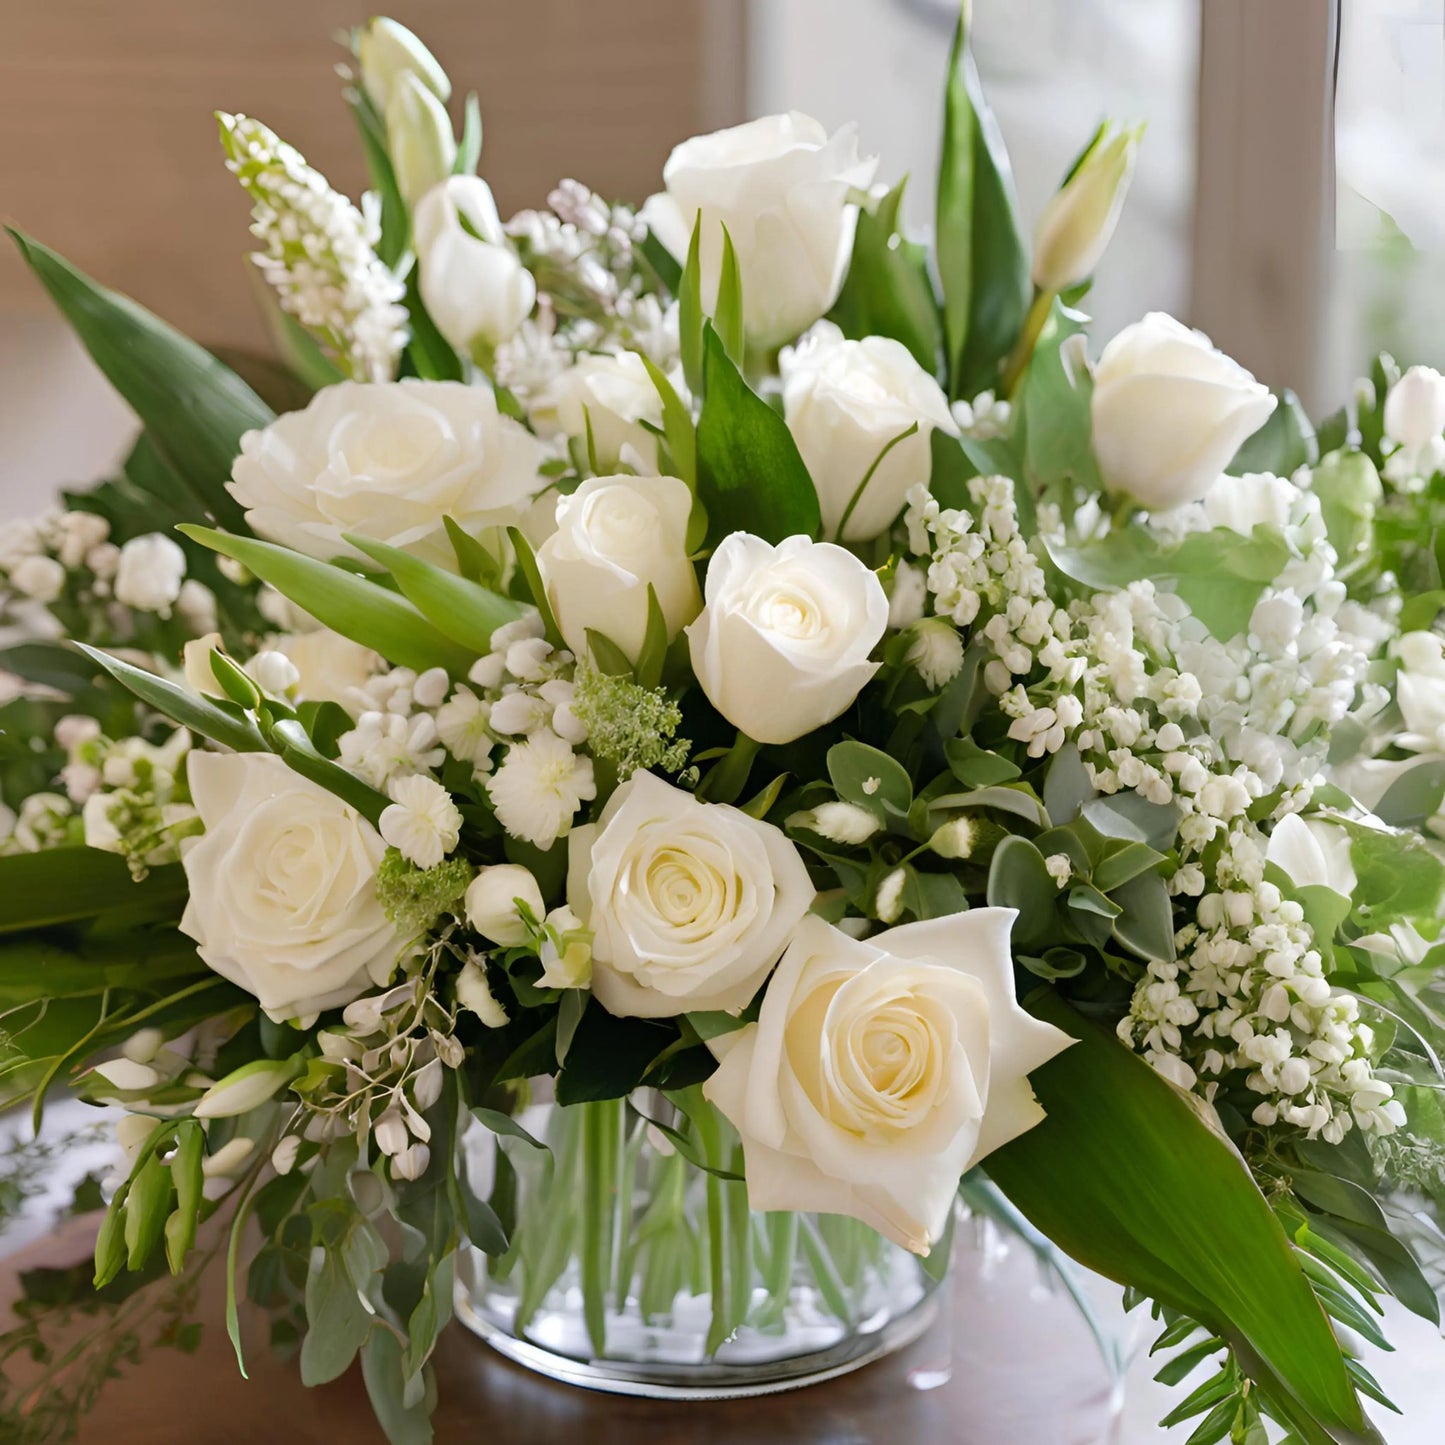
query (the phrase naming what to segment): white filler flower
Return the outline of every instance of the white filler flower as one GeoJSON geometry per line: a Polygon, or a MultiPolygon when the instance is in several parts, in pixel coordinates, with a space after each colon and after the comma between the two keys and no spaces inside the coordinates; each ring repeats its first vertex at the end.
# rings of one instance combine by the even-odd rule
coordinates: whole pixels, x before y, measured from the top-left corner
{"type": "Polygon", "coordinates": [[[982,908],[891,929],[860,942],[812,915],[803,921],[769,985],[758,1022],[711,1041],[722,1062],[703,1090],[731,1121],[742,1139],[751,1209],[842,1213],[857,1217],[909,1250],[925,1255],[945,1229],[961,1174],[995,1149],[1041,1122],[1043,1115],[1026,1076],[1071,1043],[1063,1032],[1026,1014],[1016,1001],[1009,940],[1014,910],[982,908]]]}
{"type": "Polygon", "coordinates": [[[513,746],[487,785],[499,821],[510,835],[545,849],[569,831],[577,809],[597,795],[591,759],[576,754],[569,743],[544,730],[513,746]]]}
{"type": "Polygon", "coordinates": [[[422,869],[435,868],[458,844],[462,818],[448,791],[432,778],[415,774],[393,779],[389,790],[393,801],[380,815],[378,826],[383,839],[398,850],[407,861],[422,869]]]}

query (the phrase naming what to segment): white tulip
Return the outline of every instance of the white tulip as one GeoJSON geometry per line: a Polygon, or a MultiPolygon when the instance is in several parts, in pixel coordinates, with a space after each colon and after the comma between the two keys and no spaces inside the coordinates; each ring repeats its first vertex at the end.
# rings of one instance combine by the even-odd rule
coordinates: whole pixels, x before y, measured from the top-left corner
{"type": "Polygon", "coordinates": [[[944,392],[901,342],[880,336],[848,341],[833,323],[819,321],[794,348],[785,348],[780,359],[784,415],[818,493],[825,534],[841,541],[867,540],[883,533],[903,509],[909,489],[929,480],[932,468],[931,435],[935,427],[952,436],[958,433],[944,392]],[[911,425],[918,430],[903,438],[911,425]]]}
{"type": "Polygon", "coordinates": [[[591,477],[557,504],[557,529],[538,549],[537,560],[559,629],[569,648],[580,657],[588,655],[588,628],[608,637],[635,663],[645,638],[651,586],[661,609],[669,642],[696,616],[702,604],[695,569],[686,554],[686,538],[693,497],[689,487],[676,477],[591,477]]]}
{"type": "Polygon", "coordinates": [[[504,233],[489,186],[477,176],[452,176],[425,193],[416,206],[413,221],[413,239],[418,261],[420,291],[428,312],[447,341],[459,352],[485,361],[486,354],[514,334],[531,311],[536,299],[536,283],[517,255],[504,233]]]}
{"type": "Polygon", "coordinates": [[[481,868],[465,892],[464,911],[468,924],[484,938],[502,947],[526,945],[531,935],[518,906],[519,902],[526,907],[536,921],[541,923],[546,911],[541,891],[534,875],[524,866],[512,864],[499,864],[481,868]]]}
{"type": "Polygon", "coordinates": [[[1091,275],[1112,237],[1132,177],[1142,126],[1116,131],[1106,123],[1067,181],[1045,206],[1034,232],[1033,282],[1040,291],[1056,293],[1076,285],[1091,275]]]}
{"type": "Polygon", "coordinates": [[[175,541],[159,532],[131,539],[121,547],[114,583],[114,595],[119,602],[136,610],[166,615],[179,596],[186,570],[186,555],[175,541]]]}
{"type": "Polygon", "coordinates": [[[451,174],[456,157],[457,148],[449,116],[443,104],[414,71],[408,71],[398,76],[392,88],[385,113],[388,148],[398,186],[408,206],[414,211],[421,198],[451,174]]]}
{"type": "Polygon", "coordinates": [[[274,1019],[304,1018],[347,1003],[391,976],[404,942],[376,897],[376,875],[387,846],[373,826],[328,791],[293,772],[278,756],[258,753],[224,754],[195,752],[188,760],[188,782],[206,833],[186,850],[183,861],[190,893],[180,926],[212,969],[254,995],[274,1019]]]}
{"type": "Polygon", "coordinates": [[[1213,348],[1208,338],[1161,313],[1150,313],[1112,338],[1097,363],[1092,401],[1093,449],[1106,485],[1152,511],[1166,510],[1204,497],[1245,440],[1263,425],[1275,408],[1276,399],[1240,365],[1213,348]]]}
{"type": "Polygon", "coordinates": [[[543,434],[574,438],[585,448],[590,427],[591,458],[602,473],[626,465],[637,471],[656,474],[658,466],[657,436],[647,428],[662,426],[662,409],[659,394],[640,356],[634,352],[585,354],[572,366],[561,372],[537,398],[530,417],[543,434]]]}
{"type": "Polygon", "coordinates": [[[501,415],[489,387],[409,379],[392,383],[341,382],[320,389],[304,410],[283,414],[263,430],[245,433],[228,488],[246,510],[246,521],[257,534],[320,559],[361,556],[342,539],[348,531],[393,545],[455,571],[455,555],[442,521],[448,515],[470,534],[519,521],[544,481],[538,471],[547,456],[544,446],[514,419],[501,415]]]}
{"type": "Polygon", "coordinates": [[[730,806],[706,803],[648,773],[637,773],[614,793],[595,824],[574,830],[569,839],[569,900],[578,918],[592,930],[592,992],[604,1006],[617,1016],[666,1017],[692,1010],[742,1010],[757,992],[815,897],[813,886],[798,850],[779,829],[730,806]]]}
{"type": "Polygon", "coordinates": [[[1351,855],[1352,842],[1349,833],[1339,825],[1318,818],[1305,819],[1290,813],[1275,825],[1268,842],[1267,860],[1282,869],[1297,887],[1324,886],[1349,899],[1353,896],[1358,882],[1351,855]]]}
{"type": "Polygon", "coordinates": [[[850,705],[878,669],[869,657],[887,629],[888,601],[877,575],[844,548],[794,535],[775,547],[748,533],[732,533],[717,548],[707,569],[704,610],[687,631],[693,670],[708,699],[729,722],[759,743],[786,744],[834,719],[850,705]]]}
{"type": "Polygon", "coordinates": [[[803,114],[792,112],[763,118],[684,142],[674,149],[662,172],[666,191],[648,200],[641,215],[661,242],[680,260],[685,259],[696,220],[702,215],[700,260],[703,304],[713,312],[721,268],[722,226],[726,226],[736,251],[741,277],[745,326],[749,343],[767,350],[797,336],[831,307],[841,288],[851,255],[858,213],[849,193],[870,186],[878,160],[858,157],[856,127],[846,126],[830,138],[823,124],[803,114]]]}
{"type": "Polygon", "coordinates": [[[1397,700],[1404,720],[1405,732],[1395,740],[1403,747],[1416,752],[1445,751],[1445,640],[1433,632],[1420,631],[1405,634],[1396,641],[1392,650],[1401,663],[1396,682],[1397,700]]]}
{"type": "Polygon", "coordinates": [[[375,17],[358,32],[356,46],[362,81],[367,94],[379,112],[385,113],[397,80],[404,75],[416,76],[442,103],[449,99],[451,88],[449,79],[439,63],[417,36],[398,22],[387,17],[375,17]]]}
{"type": "Polygon", "coordinates": [[[946,1228],[961,1174],[1044,1118],[1026,1076],[1071,1043],[1063,1032],[1026,1014],[1016,1002],[1010,942],[1013,909],[981,908],[884,931],[860,942],[812,915],[804,920],[768,985],[758,1022],[710,1043],[722,1062],[702,1089],[741,1135],[751,1209],[837,1212],[855,1217],[917,1254],[926,1254],[946,1228]]]}
{"type": "Polygon", "coordinates": [[[1433,368],[1413,365],[1389,389],[1384,405],[1383,424],[1386,435],[1402,447],[1420,447],[1440,436],[1445,429],[1445,376],[1433,368]]]}

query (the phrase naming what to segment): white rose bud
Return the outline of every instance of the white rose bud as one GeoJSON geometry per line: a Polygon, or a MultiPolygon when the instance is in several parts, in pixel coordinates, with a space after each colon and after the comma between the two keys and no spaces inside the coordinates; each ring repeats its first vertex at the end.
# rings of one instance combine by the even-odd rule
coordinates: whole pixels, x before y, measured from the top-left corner
{"type": "Polygon", "coordinates": [[[780,361],[785,418],[817,490],[825,534],[841,541],[867,540],[883,533],[903,509],[910,488],[928,481],[932,471],[931,434],[935,428],[958,435],[945,393],[900,341],[878,336],[848,341],[831,322],[820,322],[793,348],[784,349],[780,361]],[[898,441],[911,425],[918,430],[898,441]]]}
{"type": "Polygon", "coordinates": [[[114,585],[114,595],[119,602],[136,610],[165,615],[178,598],[186,571],[185,553],[177,543],[163,534],[155,533],[131,539],[121,547],[114,585]]]}
{"type": "Polygon", "coordinates": [[[274,697],[281,698],[288,696],[299,680],[300,674],[294,663],[280,651],[266,650],[257,654],[246,667],[246,671],[261,690],[274,697]]]}
{"type": "Polygon", "coordinates": [[[1241,366],[1212,347],[1208,338],[1161,313],[1150,313],[1112,338],[1097,364],[1092,402],[1093,449],[1106,485],[1152,511],[1164,511],[1204,497],[1244,441],[1263,425],[1275,408],[1276,399],[1241,366]]]}
{"type": "Polygon", "coordinates": [[[452,176],[424,194],[415,208],[413,227],[423,301],[442,334],[456,350],[470,356],[481,357],[512,336],[531,311],[536,299],[536,283],[513,249],[504,233],[489,186],[476,176],[452,176]]]}
{"type": "Polygon", "coordinates": [[[1032,275],[1035,286],[1041,291],[1055,293],[1079,284],[1093,273],[1114,232],[1133,171],[1143,126],[1116,131],[1107,122],[1070,176],[1044,208],[1035,231],[1032,275]]]}
{"type": "Polygon", "coordinates": [[[704,610],[687,631],[693,669],[706,696],[731,724],[760,743],[787,743],[836,718],[853,702],[878,668],[869,658],[887,628],[888,600],[876,575],[851,553],[840,547],[794,535],[776,547],[741,531],[728,536],[717,548],[707,569],[704,610]]]}
{"type": "Polygon", "coordinates": [[[414,210],[423,196],[451,175],[457,149],[450,119],[443,104],[414,71],[397,76],[385,112],[388,147],[398,185],[408,206],[414,210]]]}
{"type": "Polygon", "coordinates": [[[37,555],[23,558],[15,564],[10,573],[10,582],[15,591],[43,605],[47,605],[57,600],[64,590],[67,575],[64,566],[57,560],[48,556],[37,555]]]}
{"type": "Polygon", "coordinates": [[[480,869],[466,891],[464,909],[468,924],[484,938],[502,947],[520,946],[529,942],[530,934],[518,908],[518,901],[524,904],[539,923],[546,911],[540,888],[533,874],[524,866],[512,864],[499,864],[480,869]]]}
{"type": "Polygon", "coordinates": [[[1383,422],[1385,433],[1401,447],[1419,448],[1434,440],[1445,430],[1445,376],[1431,367],[1413,366],[1406,371],[1390,389],[1385,400],[1383,422]]]}
{"type": "Polygon", "coordinates": [[[646,634],[650,585],[664,617],[669,643],[698,613],[702,604],[695,570],[686,553],[686,538],[693,497],[688,486],[676,477],[591,477],[557,504],[557,530],[538,548],[537,559],[556,620],[568,647],[581,658],[588,654],[588,628],[610,638],[635,664],[646,634]]]}
{"type": "Polygon", "coordinates": [[[358,32],[356,47],[363,85],[367,94],[379,112],[386,113],[396,81],[403,75],[411,75],[421,81],[442,103],[449,99],[451,90],[450,81],[439,63],[417,36],[396,21],[386,17],[375,17],[358,32]]]}
{"type": "Polygon", "coordinates": [[[577,917],[592,930],[592,991],[603,1006],[617,1016],[669,1017],[686,1010],[742,1010],[758,990],[814,898],[814,889],[798,850],[779,829],[730,806],[706,803],[648,773],[636,773],[611,796],[597,823],[574,830],[569,839],[568,899],[577,917]]]}
{"type": "Polygon", "coordinates": [[[359,556],[343,539],[348,532],[392,544],[445,568],[456,570],[456,558],[442,521],[448,515],[473,537],[486,528],[518,523],[543,483],[539,470],[547,450],[520,422],[499,413],[493,391],[483,386],[409,379],[391,383],[341,382],[321,388],[303,410],[282,414],[265,429],[244,434],[228,488],[246,510],[246,521],[258,535],[323,560],[359,556]]]}
{"type": "Polygon", "coordinates": [[[697,216],[703,214],[700,257],[703,306],[713,312],[721,267],[723,224],[731,236],[740,267],[745,325],[749,343],[766,350],[794,338],[829,309],[839,293],[851,255],[858,211],[849,194],[870,186],[878,161],[858,158],[856,127],[846,126],[830,138],[821,122],[793,112],[767,117],[686,141],[674,149],[662,172],[666,191],[648,200],[641,217],[678,260],[685,259],[697,216]]]}
{"type": "Polygon", "coordinates": [[[658,440],[647,426],[662,427],[661,398],[640,356],[633,352],[582,355],[574,365],[561,372],[535,401],[530,417],[544,434],[558,434],[577,439],[585,450],[589,426],[591,433],[591,452],[599,472],[611,471],[625,464],[640,472],[658,472],[658,440]]]}
{"type": "Polygon", "coordinates": [[[375,828],[327,790],[295,773],[277,756],[259,753],[225,754],[193,752],[188,759],[188,782],[206,833],[189,846],[182,860],[190,891],[180,930],[197,942],[199,955],[215,971],[256,996],[264,1010],[278,1020],[310,1016],[348,1003],[392,975],[404,941],[376,896],[376,874],[387,847],[375,828]]]}
{"type": "Polygon", "coordinates": [[[1071,1042],[1063,1032],[1026,1014],[1016,1001],[1009,939],[1014,910],[983,907],[855,940],[813,915],[803,920],[764,995],[760,1020],[711,1044],[722,1062],[702,1088],[742,1137],[750,1207],[755,1210],[821,1210],[855,1216],[906,1248],[925,1255],[947,1226],[960,1176],[985,1156],[1043,1120],[1027,1076],[1071,1042]]]}

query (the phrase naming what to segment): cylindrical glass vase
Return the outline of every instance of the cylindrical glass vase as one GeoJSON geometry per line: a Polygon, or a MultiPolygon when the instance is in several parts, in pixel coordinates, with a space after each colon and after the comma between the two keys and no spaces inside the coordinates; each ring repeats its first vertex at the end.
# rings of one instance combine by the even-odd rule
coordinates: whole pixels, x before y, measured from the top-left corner
{"type": "Polygon", "coordinates": [[[500,1352],[547,1376],[596,1389],[663,1398],[715,1399],[763,1394],[837,1376],[916,1340],[935,1315],[937,1282],[946,1269],[952,1241],[945,1239],[922,1261],[855,1220],[839,1216],[749,1211],[738,1139],[725,1119],[693,1090],[680,1113],[658,1094],[639,1099],[643,1112],[620,1100],[564,1106],[531,1105],[515,1121],[541,1144],[480,1129],[468,1134],[470,1177],[508,1229],[510,1248],[498,1257],[472,1251],[457,1294],[458,1316],[500,1352]]]}

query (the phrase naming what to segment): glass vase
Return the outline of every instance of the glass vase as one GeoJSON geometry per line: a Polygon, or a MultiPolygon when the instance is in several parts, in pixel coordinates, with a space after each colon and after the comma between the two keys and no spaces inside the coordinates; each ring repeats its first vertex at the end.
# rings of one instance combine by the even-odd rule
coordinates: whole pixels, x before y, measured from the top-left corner
{"type": "Polygon", "coordinates": [[[949,1260],[951,1237],[922,1261],[855,1220],[833,1215],[749,1211],[740,1143],[726,1120],[693,1089],[674,1104],[660,1095],[559,1107],[550,1103],[527,1107],[515,1120],[534,1140],[477,1128],[467,1134],[470,1179],[509,1230],[509,1250],[498,1257],[471,1250],[458,1292],[459,1318],[503,1354],[552,1378],[611,1392],[663,1398],[716,1399],[764,1394],[834,1377],[901,1348],[922,1334],[937,1312],[937,1286],[949,1260]]]}

